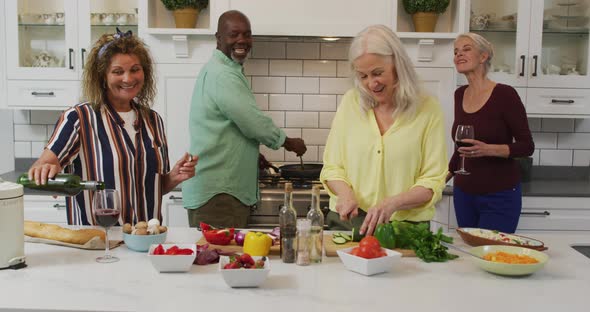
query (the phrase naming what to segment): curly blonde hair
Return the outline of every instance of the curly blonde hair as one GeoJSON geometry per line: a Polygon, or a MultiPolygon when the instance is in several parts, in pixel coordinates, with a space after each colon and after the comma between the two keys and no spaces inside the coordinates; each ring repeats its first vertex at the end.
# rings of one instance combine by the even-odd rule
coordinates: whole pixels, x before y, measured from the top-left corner
{"type": "Polygon", "coordinates": [[[141,113],[147,113],[150,109],[156,94],[156,84],[153,61],[150,53],[144,42],[136,36],[130,35],[117,38],[114,34],[104,34],[96,42],[90,52],[84,67],[82,86],[82,93],[83,101],[89,102],[95,110],[99,110],[102,105],[106,104],[107,81],[107,72],[114,55],[121,54],[134,55],[138,57],[144,73],[144,83],[142,88],[136,98],[136,102],[141,109],[141,113]]]}

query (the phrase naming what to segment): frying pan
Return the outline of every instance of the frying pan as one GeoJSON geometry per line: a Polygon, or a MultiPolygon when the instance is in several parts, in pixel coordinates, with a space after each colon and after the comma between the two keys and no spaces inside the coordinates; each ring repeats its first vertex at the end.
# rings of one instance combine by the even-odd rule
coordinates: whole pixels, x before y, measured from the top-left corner
{"type": "Polygon", "coordinates": [[[272,168],[276,173],[280,174],[282,178],[289,180],[289,179],[314,180],[318,180],[323,166],[322,164],[308,164],[304,163],[303,169],[300,164],[293,164],[285,165],[278,167],[274,166],[268,162],[262,155],[259,159],[259,169],[264,170],[268,168],[272,168]]]}

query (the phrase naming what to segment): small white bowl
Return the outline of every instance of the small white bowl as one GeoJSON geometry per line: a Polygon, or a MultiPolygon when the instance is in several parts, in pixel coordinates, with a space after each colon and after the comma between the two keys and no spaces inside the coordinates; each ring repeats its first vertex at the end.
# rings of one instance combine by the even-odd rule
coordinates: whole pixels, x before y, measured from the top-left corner
{"type": "MultiPolygon", "coordinates": [[[[257,287],[264,282],[269,274],[270,270],[270,261],[268,257],[266,257],[265,266],[261,269],[224,269],[225,264],[230,262],[229,256],[221,256],[219,262],[219,270],[228,286],[235,288],[242,287],[257,287]]],[[[263,258],[260,256],[251,256],[255,261],[263,258]]]]}
{"type": "Polygon", "coordinates": [[[161,244],[165,242],[167,236],[167,232],[159,234],[153,235],[138,235],[123,233],[123,238],[124,242],[128,249],[139,252],[147,252],[152,244],[161,244]]]}
{"type": "Polygon", "coordinates": [[[387,256],[372,259],[368,259],[349,254],[354,247],[337,250],[337,254],[347,269],[368,276],[380,273],[387,272],[392,268],[394,263],[403,255],[396,251],[384,248],[387,254],[387,256]]]}
{"type": "Polygon", "coordinates": [[[177,246],[180,248],[188,248],[193,251],[193,255],[153,255],[154,250],[160,244],[152,244],[149,249],[148,257],[156,270],[161,273],[172,272],[185,272],[189,271],[197,255],[196,244],[162,244],[163,248],[167,250],[173,246],[177,246]]]}

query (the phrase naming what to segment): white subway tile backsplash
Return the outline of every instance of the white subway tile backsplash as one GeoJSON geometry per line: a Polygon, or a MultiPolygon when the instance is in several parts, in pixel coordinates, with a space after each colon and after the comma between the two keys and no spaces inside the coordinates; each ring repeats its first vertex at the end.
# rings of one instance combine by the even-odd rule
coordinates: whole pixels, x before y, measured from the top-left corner
{"type": "Polygon", "coordinates": [[[319,119],[319,127],[325,129],[330,129],[332,124],[332,122],[336,113],[334,112],[320,112],[319,119]]]}
{"type": "Polygon", "coordinates": [[[15,110],[13,113],[13,121],[15,125],[20,124],[30,124],[30,111],[28,110],[15,110]]]}
{"type": "Polygon", "coordinates": [[[541,128],[543,132],[573,132],[574,130],[574,120],[572,119],[557,119],[543,118],[541,124],[541,128]]]}
{"type": "Polygon", "coordinates": [[[320,94],[343,94],[353,86],[351,79],[347,78],[320,78],[320,94]]]}
{"type": "Polygon", "coordinates": [[[32,158],[31,153],[31,142],[26,141],[28,142],[14,142],[14,154],[16,158],[32,158]]]}
{"type": "Polygon", "coordinates": [[[269,97],[269,109],[272,110],[295,111],[302,111],[302,95],[298,94],[271,94],[269,97]]]}
{"type": "Polygon", "coordinates": [[[285,151],[283,147],[279,148],[278,150],[274,150],[263,145],[260,145],[259,152],[264,155],[267,160],[271,162],[283,162],[285,158],[285,151]]]}
{"type": "Polygon", "coordinates": [[[270,117],[273,121],[275,125],[275,126],[280,127],[280,128],[285,127],[285,112],[281,111],[266,111],[265,114],[270,117]]]}
{"type": "Polygon", "coordinates": [[[55,130],[55,126],[53,125],[48,125],[46,126],[47,128],[47,140],[49,140],[53,134],[54,130],[55,130]]]}
{"type": "Polygon", "coordinates": [[[319,43],[302,42],[298,42],[294,43],[289,42],[286,46],[286,59],[301,59],[303,60],[308,59],[319,59],[320,53],[319,43]]]}
{"type": "Polygon", "coordinates": [[[290,77],[286,77],[286,93],[298,93],[317,94],[319,91],[319,78],[314,78],[290,77]]]}
{"type": "Polygon", "coordinates": [[[48,111],[36,110],[32,110],[31,113],[31,124],[55,124],[61,114],[61,111],[48,111]]]}
{"type": "Polygon", "coordinates": [[[533,159],[532,165],[534,166],[538,166],[540,163],[540,150],[536,149],[533,153],[533,155],[531,156],[533,159]]]}
{"type": "Polygon", "coordinates": [[[39,158],[41,155],[46,145],[46,142],[39,142],[33,141],[35,142],[31,142],[31,157],[34,158],[39,158]]]}
{"type": "Polygon", "coordinates": [[[270,60],[270,76],[301,76],[303,71],[303,60],[270,60]]]}
{"type": "Polygon", "coordinates": [[[348,60],[348,52],[350,44],[348,43],[321,43],[321,59],[348,60]]]}
{"type": "Polygon", "coordinates": [[[319,120],[318,122],[319,114],[316,112],[285,112],[286,122],[286,127],[312,128],[317,128],[319,125],[319,120]]]}
{"type": "Polygon", "coordinates": [[[15,141],[43,141],[47,139],[47,129],[45,125],[14,125],[14,131],[15,141]]]}
{"type": "Polygon", "coordinates": [[[590,133],[558,133],[558,149],[590,149],[590,133]]]}
{"type": "MultiPolygon", "coordinates": [[[[317,162],[318,160],[318,146],[311,146],[307,144],[307,141],[306,144],[307,149],[306,153],[302,155],[302,158],[304,162],[317,162]]],[[[295,153],[287,151],[285,153],[285,161],[290,162],[299,162],[300,160],[298,156],[295,153]]]]}
{"type": "Polygon", "coordinates": [[[300,128],[283,128],[282,130],[284,131],[287,137],[294,138],[301,138],[302,136],[302,129],[300,128]]]}
{"type": "Polygon", "coordinates": [[[572,166],[572,150],[540,150],[540,166],[572,166]]]}
{"type": "Polygon", "coordinates": [[[317,60],[305,60],[303,64],[303,76],[326,77],[336,77],[336,65],[337,65],[335,61],[317,60]]]}
{"type": "Polygon", "coordinates": [[[590,119],[575,119],[575,132],[590,132],[590,119]]]}
{"type": "Polygon", "coordinates": [[[574,150],[573,161],[573,166],[590,166],[590,150],[574,150]]]}
{"type": "Polygon", "coordinates": [[[244,74],[248,76],[268,76],[269,74],[269,61],[266,59],[248,59],[244,64],[244,74]]]}
{"type": "Polygon", "coordinates": [[[254,94],[255,99],[258,106],[261,110],[268,110],[269,104],[269,95],[267,94],[254,94]]]}
{"type": "Polygon", "coordinates": [[[253,44],[252,53],[252,58],[277,59],[284,59],[286,55],[286,50],[284,42],[265,42],[263,41],[259,42],[255,41],[253,44]]]}
{"type": "Polygon", "coordinates": [[[258,93],[285,93],[285,77],[252,77],[252,88],[253,92],[258,93]]]}
{"type": "Polygon", "coordinates": [[[350,67],[350,63],[347,61],[338,61],[337,64],[337,77],[351,77],[352,72],[350,67]]]}
{"type": "Polygon", "coordinates": [[[528,122],[530,131],[532,132],[536,132],[541,131],[541,125],[542,119],[540,118],[528,118],[528,122]]]}
{"type": "Polygon", "coordinates": [[[303,111],[336,111],[336,95],[303,95],[303,111]]]}
{"type": "Polygon", "coordinates": [[[557,148],[557,134],[553,133],[532,133],[533,139],[535,146],[536,149],[541,149],[546,148],[553,149],[557,148]]]}
{"type": "Polygon", "coordinates": [[[325,145],[326,143],[329,132],[329,129],[302,129],[303,140],[304,139],[306,143],[306,144],[317,145],[325,145]]]}

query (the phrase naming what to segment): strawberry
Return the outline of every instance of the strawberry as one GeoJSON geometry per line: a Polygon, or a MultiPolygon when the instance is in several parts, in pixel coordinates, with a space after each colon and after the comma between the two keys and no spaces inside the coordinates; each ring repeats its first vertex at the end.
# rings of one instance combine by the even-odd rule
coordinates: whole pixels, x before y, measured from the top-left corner
{"type": "Polygon", "coordinates": [[[239,261],[243,264],[245,265],[248,264],[249,266],[253,266],[255,263],[254,259],[248,254],[246,252],[239,257],[239,261]]]}

